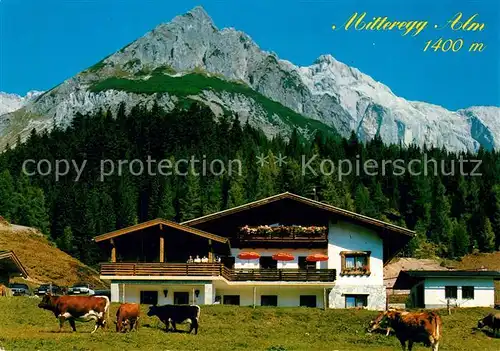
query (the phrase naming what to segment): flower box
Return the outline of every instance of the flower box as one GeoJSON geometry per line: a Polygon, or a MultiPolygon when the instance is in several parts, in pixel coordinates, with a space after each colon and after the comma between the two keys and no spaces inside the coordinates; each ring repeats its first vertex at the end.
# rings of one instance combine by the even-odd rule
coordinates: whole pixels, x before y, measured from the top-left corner
{"type": "Polygon", "coordinates": [[[247,226],[240,228],[240,235],[264,238],[276,238],[299,237],[311,238],[318,237],[326,236],[327,231],[327,227],[323,226],[299,226],[295,225],[291,226],[273,226],[273,227],[266,225],[251,227],[247,225],[247,226]]]}

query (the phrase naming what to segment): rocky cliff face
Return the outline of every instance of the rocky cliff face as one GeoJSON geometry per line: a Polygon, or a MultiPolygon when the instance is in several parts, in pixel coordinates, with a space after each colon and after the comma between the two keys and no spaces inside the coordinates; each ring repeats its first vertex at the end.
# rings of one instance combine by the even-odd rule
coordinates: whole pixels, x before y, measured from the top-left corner
{"type": "Polygon", "coordinates": [[[23,97],[16,94],[11,94],[0,92],[0,115],[15,111],[19,109],[28,103],[42,94],[44,92],[34,91],[29,91],[27,95],[23,97]]]}
{"type": "MultiPolygon", "coordinates": [[[[89,112],[101,107],[115,109],[122,101],[131,106],[140,102],[150,106],[157,99],[164,108],[170,109],[181,99],[203,101],[219,115],[227,111],[238,113],[240,117],[261,128],[270,135],[290,132],[298,120],[297,115],[305,121],[309,118],[330,126],[346,137],[353,129],[362,140],[368,140],[379,134],[386,143],[444,146],[451,150],[464,150],[475,151],[482,145],[489,149],[496,148],[500,137],[500,109],[496,107],[475,107],[454,112],[432,104],[408,101],[395,95],[388,87],[357,70],[338,61],[329,55],[320,56],[311,66],[299,67],[259,48],[247,34],[231,28],[219,30],[200,6],[183,15],[178,16],[169,23],[163,24],[89,69],[68,80],[14,112],[0,117],[0,141],[8,141],[20,132],[23,136],[32,128],[50,128],[53,121],[66,125],[75,112],[89,112]],[[136,89],[140,82],[142,87],[160,74],[173,78],[179,78],[178,84],[182,84],[181,76],[194,72],[231,82],[235,88],[217,92],[209,84],[193,94],[180,94],[179,89],[171,90],[172,80],[165,84],[165,91],[152,94],[148,89],[136,89]],[[269,110],[270,103],[266,99],[279,103],[286,108],[269,110]],[[250,87],[255,94],[243,91],[241,85],[250,87]],[[103,81],[107,82],[96,91],[95,86],[103,81]]],[[[312,133],[315,123],[301,121],[300,127],[303,133],[312,133]]]]}

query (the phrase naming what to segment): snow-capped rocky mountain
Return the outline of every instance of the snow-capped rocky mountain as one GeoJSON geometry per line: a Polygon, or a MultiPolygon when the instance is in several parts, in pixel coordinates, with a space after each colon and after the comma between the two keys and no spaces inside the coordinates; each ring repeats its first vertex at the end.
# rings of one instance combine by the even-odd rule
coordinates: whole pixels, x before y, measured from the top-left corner
{"type": "Polygon", "coordinates": [[[162,24],[124,48],[13,112],[0,116],[0,147],[20,134],[25,135],[33,128],[50,128],[54,121],[66,126],[75,113],[94,111],[101,107],[115,109],[123,101],[129,108],[140,102],[150,107],[156,99],[165,109],[171,109],[180,101],[200,101],[206,104],[218,115],[231,111],[238,114],[241,119],[261,128],[269,135],[287,134],[296,126],[304,134],[313,132],[315,128],[332,127],[346,137],[353,129],[362,140],[368,140],[379,134],[386,143],[444,146],[452,151],[461,150],[477,151],[481,144],[489,149],[498,147],[500,140],[500,107],[473,107],[455,112],[429,103],[409,101],[395,95],[388,87],[356,69],[337,61],[330,55],[321,55],[311,66],[299,67],[259,48],[249,36],[232,28],[217,29],[208,14],[199,6],[187,13],[174,18],[170,23],[162,24]]]}
{"type": "Polygon", "coordinates": [[[43,93],[39,91],[30,91],[23,97],[16,94],[11,94],[0,92],[0,115],[18,110],[30,101],[34,99],[43,93]]]}

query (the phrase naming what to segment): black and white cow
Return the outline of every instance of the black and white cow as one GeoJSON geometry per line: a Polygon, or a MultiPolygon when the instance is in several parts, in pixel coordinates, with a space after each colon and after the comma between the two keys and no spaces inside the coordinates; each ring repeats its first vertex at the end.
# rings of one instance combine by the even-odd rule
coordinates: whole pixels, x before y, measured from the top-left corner
{"type": "Polygon", "coordinates": [[[197,335],[199,325],[200,311],[200,307],[197,305],[164,305],[162,306],[150,306],[149,310],[147,314],[151,317],[156,315],[166,326],[166,331],[169,331],[169,323],[171,322],[174,331],[177,331],[176,327],[176,323],[190,322],[190,328],[189,333],[194,330],[197,335]]]}

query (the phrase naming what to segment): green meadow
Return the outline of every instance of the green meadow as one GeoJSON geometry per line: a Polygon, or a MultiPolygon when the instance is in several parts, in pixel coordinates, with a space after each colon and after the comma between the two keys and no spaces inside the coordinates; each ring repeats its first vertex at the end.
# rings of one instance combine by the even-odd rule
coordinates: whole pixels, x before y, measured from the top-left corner
{"type": "MultiPolygon", "coordinates": [[[[139,331],[123,334],[116,333],[112,321],[108,330],[100,330],[90,335],[94,323],[77,323],[77,332],[72,332],[67,322],[62,333],[58,333],[58,322],[51,312],[39,309],[37,305],[39,300],[35,298],[8,297],[0,299],[0,348],[7,350],[207,350],[270,350],[274,351],[299,350],[343,350],[362,351],[371,350],[400,350],[399,341],[393,336],[386,337],[382,334],[368,334],[366,330],[367,324],[377,313],[372,311],[354,310],[327,310],[300,308],[282,308],[262,307],[258,308],[225,306],[202,306],[199,334],[175,333],[165,333],[163,324],[155,317],[151,318],[146,316],[147,306],[143,306],[143,314],[139,331]]],[[[443,335],[440,350],[461,350],[465,351],[480,350],[500,350],[500,338],[493,338],[490,332],[475,330],[476,321],[490,310],[478,308],[455,310],[450,317],[443,310],[443,335]]],[[[110,319],[114,320],[118,304],[112,304],[110,319]]],[[[413,350],[430,350],[419,343],[413,350]]],[[[188,325],[180,325],[179,329],[187,330],[188,325]]]]}

